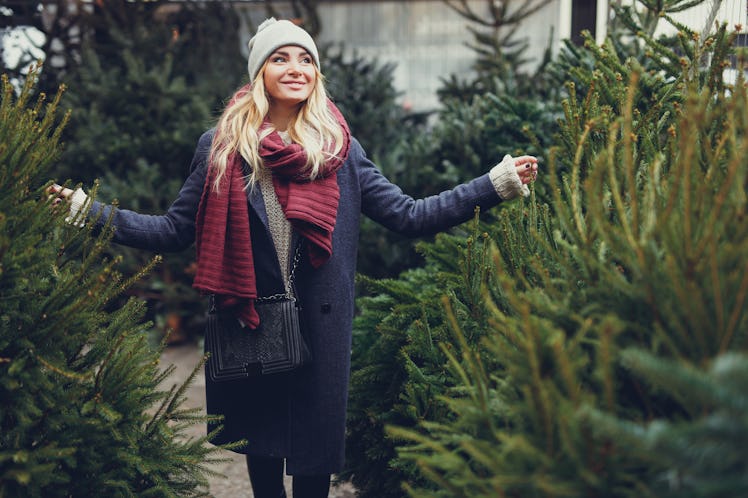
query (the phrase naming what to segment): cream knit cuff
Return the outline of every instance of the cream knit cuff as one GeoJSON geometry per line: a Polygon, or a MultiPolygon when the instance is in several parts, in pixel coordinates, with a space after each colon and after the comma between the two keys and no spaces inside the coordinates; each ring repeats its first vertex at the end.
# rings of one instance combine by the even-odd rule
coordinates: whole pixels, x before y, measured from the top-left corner
{"type": "Polygon", "coordinates": [[[493,167],[489,172],[489,176],[497,193],[503,200],[507,201],[515,198],[520,195],[525,196],[529,196],[530,192],[528,186],[523,184],[516,170],[514,160],[511,156],[506,154],[500,163],[493,167]]]}
{"type": "Polygon", "coordinates": [[[85,212],[84,207],[88,207],[89,202],[89,198],[85,192],[80,188],[77,188],[70,197],[70,211],[69,216],[64,220],[68,223],[72,224],[77,227],[81,227],[85,226],[85,212]]]}

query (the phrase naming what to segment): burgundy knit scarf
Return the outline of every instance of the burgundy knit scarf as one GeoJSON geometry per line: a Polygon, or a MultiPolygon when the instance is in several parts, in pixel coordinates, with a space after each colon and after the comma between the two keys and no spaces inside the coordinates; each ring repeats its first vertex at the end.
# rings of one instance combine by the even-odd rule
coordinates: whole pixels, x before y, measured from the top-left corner
{"type": "MultiPolygon", "coordinates": [[[[242,159],[238,153],[233,153],[229,158],[226,172],[221,180],[220,193],[216,193],[212,187],[216,176],[215,169],[210,164],[196,218],[196,234],[197,270],[193,286],[203,292],[215,294],[217,308],[232,311],[247,327],[256,328],[260,320],[254,307],[254,300],[257,295],[245,178],[242,159]]],[[[264,138],[258,148],[265,165],[271,170],[275,190],[284,213],[294,229],[308,241],[307,247],[311,265],[318,267],[325,263],[332,254],[332,235],[335,225],[340,195],[336,173],[347,157],[350,144],[350,133],[347,123],[335,105],[328,99],[328,106],[343,130],[344,142],[340,152],[326,161],[316,179],[309,182],[306,151],[298,144],[285,145],[277,130],[264,138]]],[[[233,104],[242,93],[250,90],[248,85],[238,91],[229,105],[233,104]]]]}

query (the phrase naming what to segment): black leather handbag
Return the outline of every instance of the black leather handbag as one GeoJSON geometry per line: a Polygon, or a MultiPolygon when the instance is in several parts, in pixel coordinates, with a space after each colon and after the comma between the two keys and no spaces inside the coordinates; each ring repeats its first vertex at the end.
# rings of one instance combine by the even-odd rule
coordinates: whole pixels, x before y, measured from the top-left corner
{"type": "Polygon", "coordinates": [[[258,298],[254,304],[259,315],[260,325],[255,329],[245,328],[231,313],[222,313],[217,310],[212,298],[207,321],[205,337],[205,349],[209,356],[206,366],[206,371],[212,381],[217,382],[235,380],[260,375],[267,375],[293,370],[311,361],[311,354],[303,336],[299,317],[300,307],[290,291],[299,256],[299,248],[297,245],[286,294],[281,294],[269,297],[258,298]]]}

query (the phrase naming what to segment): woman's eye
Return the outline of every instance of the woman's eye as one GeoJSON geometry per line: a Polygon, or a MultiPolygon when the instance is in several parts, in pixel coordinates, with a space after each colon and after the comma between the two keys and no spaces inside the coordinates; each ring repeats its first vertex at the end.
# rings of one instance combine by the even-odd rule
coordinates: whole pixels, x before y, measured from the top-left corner
{"type": "Polygon", "coordinates": [[[285,61],[285,58],[282,56],[275,56],[271,58],[271,62],[276,63],[280,63],[285,61]]]}
{"type": "Polygon", "coordinates": [[[311,57],[306,57],[302,58],[301,62],[307,64],[311,64],[312,62],[312,61],[311,57]]]}

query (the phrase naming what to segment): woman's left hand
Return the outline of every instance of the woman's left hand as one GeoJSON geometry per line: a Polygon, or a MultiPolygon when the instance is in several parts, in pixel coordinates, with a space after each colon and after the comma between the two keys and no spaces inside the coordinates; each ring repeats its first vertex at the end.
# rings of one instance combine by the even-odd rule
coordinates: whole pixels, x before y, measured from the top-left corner
{"type": "Polygon", "coordinates": [[[46,189],[50,199],[55,198],[52,202],[55,206],[61,203],[63,199],[69,200],[74,191],[71,189],[63,187],[57,184],[53,184],[46,189]]]}
{"type": "Polygon", "coordinates": [[[526,155],[513,158],[517,172],[523,184],[528,184],[532,182],[537,178],[538,166],[538,159],[533,156],[526,155]]]}

